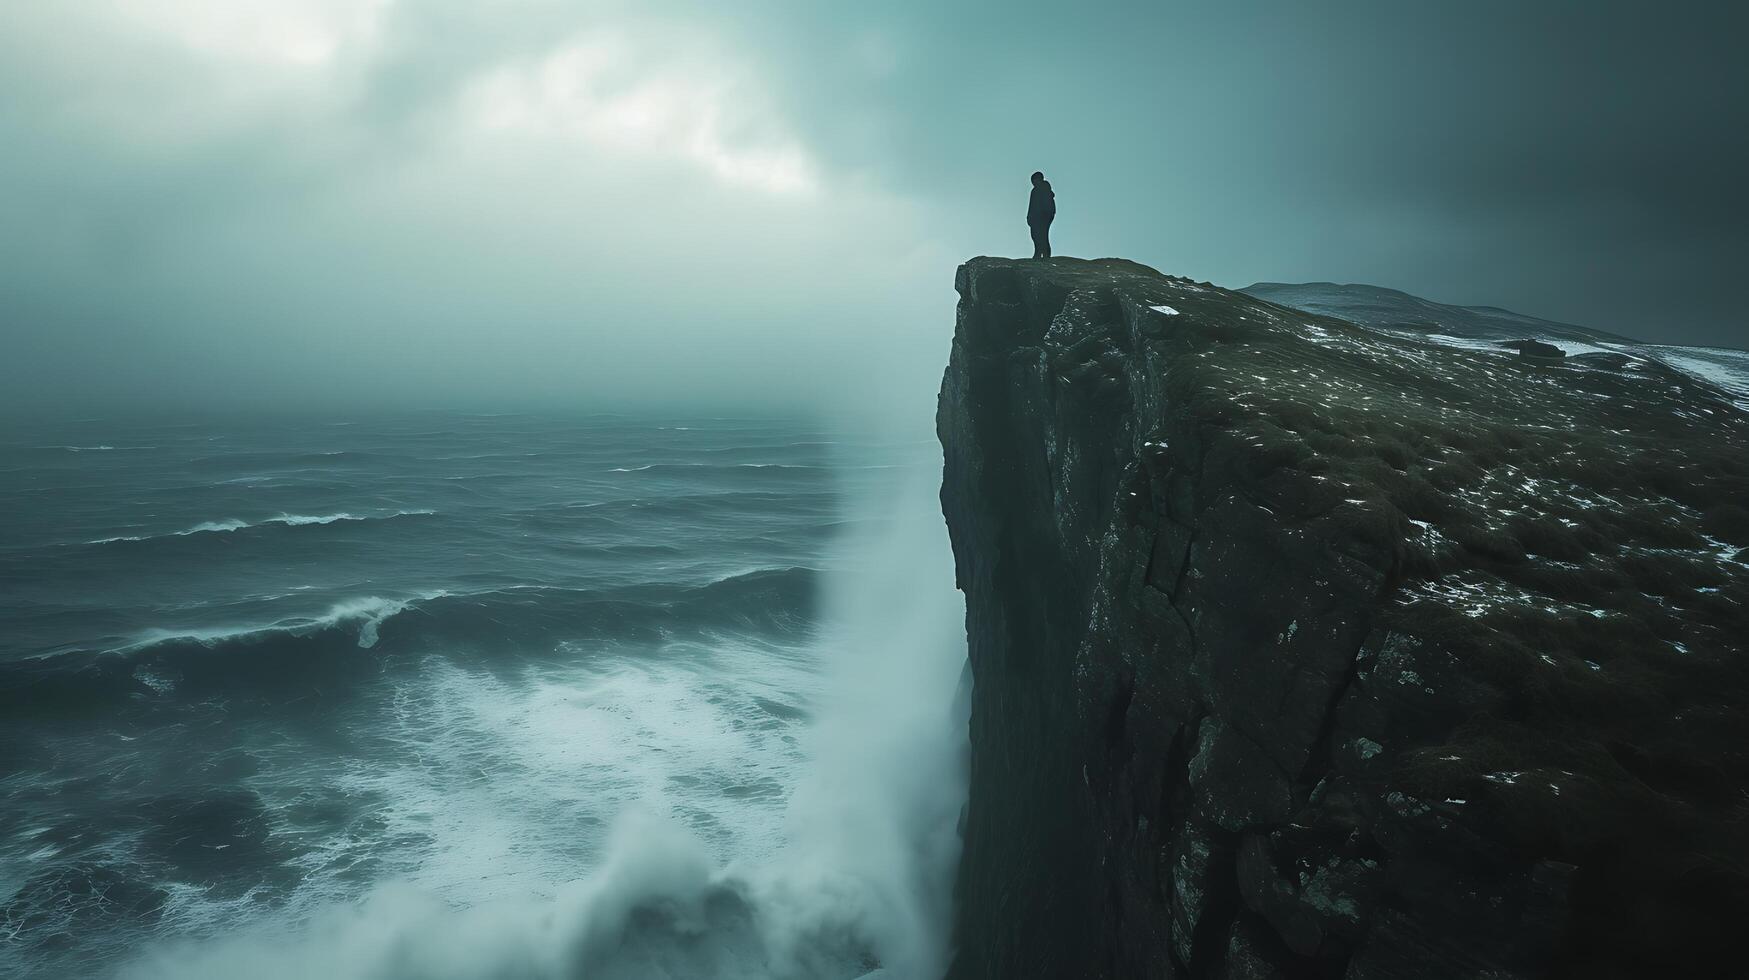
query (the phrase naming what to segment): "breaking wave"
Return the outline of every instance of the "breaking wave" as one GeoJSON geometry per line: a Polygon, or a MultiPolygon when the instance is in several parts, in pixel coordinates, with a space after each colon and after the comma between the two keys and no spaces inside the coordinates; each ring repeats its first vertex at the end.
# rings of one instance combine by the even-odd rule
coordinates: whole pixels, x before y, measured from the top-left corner
{"type": "Polygon", "coordinates": [[[121,646],[102,651],[78,651],[0,665],[0,707],[17,714],[148,708],[157,699],[243,694],[272,701],[300,698],[314,685],[338,697],[347,681],[378,672],[398,655],[433,653],[465,657],[499,654],[570,656],[571,643],[584,640],[652,641],[675,633],[733,629],[799,637],[814,617],[817,572],[798,568],[757,570],[697,586],[656,584],[597,590],[550,587],[507,588],[466,594],[443,592],[400,598],[365,596],[336,603],[320,615],[228,628],[154,629],[121,646]]]}
{"type": "Polygon", "coordinates": [[[437,513],[429,509],[412,509],[377,515],[359,515],[343,512],[316,516],[285,514],[253,522],[237,519],[204,522],[182,530],[167,533],[130,536],[116,536],[92,540],[86,544],[97,545],[150,541],[214,533],[224,533],[277,526],[292,527],[315,526],[358,521],[387,521],[401,518],[433,516],[437,513]]]}
{"type": "MultiPolygon", "coordinates": [[[[317,617],[291,619],[264,626],[198,630],[149,630],[138,641],[113,651],[119,653],[190,642],[210,649],[230,643],[246,646],[275,635],[298,637],[329,630],[357,626],[357,647],[369,649],[377,644],[379,627],[386,619],[407,609],[415,599],[393,600],[373,596],[339,602],[326,613],[317,617]]],[[[441,592],[422,597],[426,600],[438,598],[446,594],[441,592]]]]}
{"type": "Polygon", "coordinates": [[[701,471],[708,471],[719,476],[732,476],[737,475],[752,476],[762,472],[773,474],[814,475],[844,469],[815,464],[762,462],[718,463],[688,462],[661,462],[628,467],[612,467],[607,472],[618,473],[644,473],[681,475],[690,479],[697,478],[701,471]]]}

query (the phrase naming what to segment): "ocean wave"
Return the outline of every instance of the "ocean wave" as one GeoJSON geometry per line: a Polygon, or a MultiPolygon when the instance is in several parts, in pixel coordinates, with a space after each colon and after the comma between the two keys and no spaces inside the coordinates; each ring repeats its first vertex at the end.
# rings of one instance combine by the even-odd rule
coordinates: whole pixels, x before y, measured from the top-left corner
{"type": "Polygon", "coordinates": [[[338,602],[321,616],[285,620],[262,626],[190,630],[146,630],[136,641],[108,652],[127,653],[156,646],[184,642],[209,646],[238,641],[251,642],[274,635],[302,636],[327,630],[358,625],[357,646],[366,649],[375,646],[379,638],[378,630],[383,621],[407,609],[414,601],[428,601],[448,594],[437,591],[416,599],[388,599],[372,596],[338,602]]]}
{"type": "Polygon", "coordinates": [[[607,471],[619,473],[681,471],[694,472],[701,470],[717,472],[730,472],[742,470],[771,470],[809,472],[831,472],[835,467],[817,464],[758,462],[730,463],[679,462],[648,463],[634,467],[614,467],[607,471]]]}
{"type": "Polygon", "coordinates": [[[576,642],[599,641],[657,643],[680,632],[731,631],[797,637],[812,626],[817,573],[807,568],[757,569],[704,584],[652,584],[595,590],[525,585],[470,593],[434,592],[406,597],[363,596],[338,602],[321,614],[248,626],[149,629],[122,646],[96,651],[75,651],[0,665],[0,716],[109,710],[118,704],[149,707],[158,701],[235,695],[273,702],[291,702],[320,691],[323,697],[344,696],[347,682],[381,670],[402,655],[432,653],[461,657],[511,653],[526,656],[569,654],[576,642]]]}
{"type": "Polygon", "coordinates": [[[420,613],[420,623],[410,624],[407,631],[422,642],[475,633],[471,626],[484,625],[500,636],[517,636],[521,631],[506,622],[508,612],[527,617],[528,633],[543,634],[587,626],[594,632],[616,633],[638,621],[696,625],[734,621],[766,623],[803,613],[817,577],[812,569],[794,567],[779,569],[753,569],[721,577],[703,585],[656,584],[596,590],[540,586],[517,586],[467,593],[437,591],[404,598],[362,597],[341,601],[321,615],[283,620],[264,625],[211,629],[153,629],[141,634],[135,641],[105,652],[125,654],[162,646],[190,643],[210,647],[231,643],[249,644],[277,636],[301,637],[329,631],[354,632],[359,649],[373,648],[382,640],[381,628],[392,618],[414,609],[420,613]]]}
{"type": "Polygon", "coordinates": [[[323,515],[303,515],[285,514],[252,522],[239,519],[231,519],[203,522],[182,530],[166,533],[130,536],[116,536],[91,540],[86,544],[97,545],[149,541],[213,533],[226,533],[255,528],[278,526],[294,527],[326,525],[341,522],[364,521],[384,521],[407,517],[434,516],[436,511],[428,509],[411,509],[376,515],[358,515],[346,512],[323,515]]]}
{"type": "Polygon", "coordinates": [[[87,452],[132,451],[151,450],[159,447],[152,445],[130,446],[118,446],[105,444],[84,446],[72,445],[57,445],[40,447],[44,449],[59,450],[76,453],[87,452]]]}

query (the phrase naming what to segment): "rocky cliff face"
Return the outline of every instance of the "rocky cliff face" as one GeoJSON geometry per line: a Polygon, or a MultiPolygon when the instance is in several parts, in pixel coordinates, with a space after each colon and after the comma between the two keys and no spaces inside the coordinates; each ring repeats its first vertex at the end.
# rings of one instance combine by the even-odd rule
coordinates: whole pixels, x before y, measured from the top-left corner
{"type": "Polygon", "coordinates": [[[942,497],[964,592],[973,679],[972,763],[954,977],[1338,977],[1383,980],[1417,977],[1666,976],[1730,950],[1749,911],[1749,550],[1749,421],[1712,388],[1657,366],[1586,365],[1423,343],[1118,262],[974,260],[958,270],[959,319],[937,419],[947,461],[942,497]]]}

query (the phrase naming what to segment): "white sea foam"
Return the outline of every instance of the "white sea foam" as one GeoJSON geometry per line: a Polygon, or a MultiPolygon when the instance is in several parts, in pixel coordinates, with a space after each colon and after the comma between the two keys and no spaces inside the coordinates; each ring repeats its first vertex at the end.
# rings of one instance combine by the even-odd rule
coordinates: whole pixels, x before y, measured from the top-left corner
{"type": "Polygon", "coordinates": [[[292,526],[321,525],[344,521],[388,520],[398,517],[435,515],[435,511],[430,509],[398,510],[390,514],[378,515],[356,515],[344,512],[335,514],[314,516],[285,514],[261,523],[276,523],[292,526]]]}
{"type": "Polygon", "coordinates": [[[245,529],[272,525],[295,526],[325,525],[345,521],[389,520],[402,517],[435,515],[436,511],[428,509],[407,509],[379,515],[359,515],[343,512],[325,515],[300,515],[284,514],[254,522],[236,519],[203,522],[182,530],[152,535],[118,536],[91,540],[86,543],[96,545],[123,542],[137,542],[160,538],[181,537],[209,533],[227,533],[245,529]]]}

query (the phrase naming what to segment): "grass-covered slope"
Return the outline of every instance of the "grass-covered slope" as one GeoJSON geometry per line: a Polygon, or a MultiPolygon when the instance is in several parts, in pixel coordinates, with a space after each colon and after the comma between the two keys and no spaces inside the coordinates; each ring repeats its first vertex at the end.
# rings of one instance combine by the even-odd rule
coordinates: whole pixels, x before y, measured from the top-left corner
{"type": "Polygon", "coordinates": [[[1385,334],[1486,349],[1529,341],[1552,348],[1549,353],[1576,357],[1579,362],[1594,367],[1617,365],[1633,370],[1657,367],[1677,370],[1714,387],[1732,399],[1737,407],[1749,411],[1749,351],[1652,344],[1580,326],[1528,316],[1493,307],[1466,307],[1433,302],[1398,291],[1364,284],[1298,283],[1257,283],[1240,291],[1283,306],[1375,328],[1385,334]]]}

